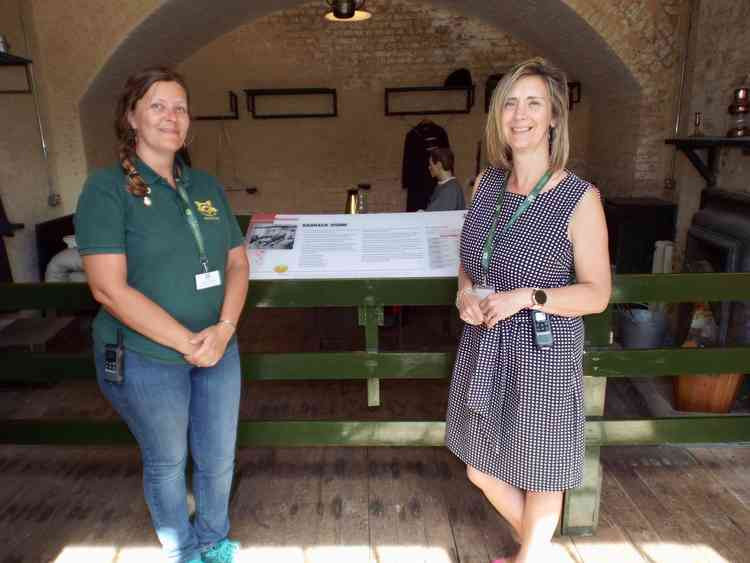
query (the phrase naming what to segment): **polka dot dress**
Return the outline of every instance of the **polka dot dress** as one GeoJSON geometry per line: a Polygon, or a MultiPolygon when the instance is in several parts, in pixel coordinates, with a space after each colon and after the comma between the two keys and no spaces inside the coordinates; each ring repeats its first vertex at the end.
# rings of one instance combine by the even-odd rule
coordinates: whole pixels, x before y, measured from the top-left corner
{"type": "MultiPolygon", "coordinates": [[[[584,331],[582,319],[551,316],[554,345],[550,351],[535,348],[529,310],[523,310],[491,328],[465,325],[458,351],[450,388],[446,438],[446,446],[466,464],[524,490],[539,491],[560,491],[581,485],[584,459],[584,416],[582,370],[584,331]]],[[[569,173],[556,187],[541,194],[511,228],[502,236],[502,228],[525,197],[514,193],[505,194],[487,281],[497,291],[506,291],[522,287],[552,288],[570,285],[573,275],[573,250],[567,234],[570,217],[590,184],[569,173]]],[[[466,218],[461,236],[460,255],[464,269],[475,284],[482,282],[481,255],[484,242],[490,228],[499,192],[505,189],[506,173],[490,167],[484,174],[466,218]]]]}

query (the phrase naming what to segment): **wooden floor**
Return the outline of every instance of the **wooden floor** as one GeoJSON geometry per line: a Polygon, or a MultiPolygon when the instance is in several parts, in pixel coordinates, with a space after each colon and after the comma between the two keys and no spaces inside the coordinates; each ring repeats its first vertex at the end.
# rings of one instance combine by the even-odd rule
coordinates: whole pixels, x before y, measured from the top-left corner
{"type": "MultiPolygon", "coordinates": [[[[242,449],[238,460],[237,489],[231,505],[232,536],[244,544],[239,561],[284,563],[429,562],[487,562],[493,557],[511,554],[515,548],[506,524],[466,479],[462,465],[444,449],[336,448],[242,449]]],[[[648,448],[610,448],[603,450],[604,482],[599,531],[592,537],[557,537],[554,547],[556,560],[582,562],[750,562],[750,447],[720,447],[702,448],[652,447],[648,448]]],[[[159,551],[142,497],[139,458],[136,448],[82,448],[2,446],[0,454],[0,563],[159,561],[159,551]]]]}

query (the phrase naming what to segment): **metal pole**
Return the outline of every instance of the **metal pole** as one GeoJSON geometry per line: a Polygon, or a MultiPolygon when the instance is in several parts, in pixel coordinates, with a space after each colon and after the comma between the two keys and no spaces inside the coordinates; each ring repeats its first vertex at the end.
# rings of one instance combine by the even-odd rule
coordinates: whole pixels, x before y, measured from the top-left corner
{"type": "MultiPolygon", "coordinates": [[[[33,70],[33,63],[29,63],[26,67],[27,71],[27,75],[30,80],[35,113],[42,152],[45,163],[48,187],[48,198],[47,202],[50,207],[54,207],[60,205],[61,201],[61,196],[54,189],[49,158],[49,152],[44,125],[41,116],[40,105],[38,95],[38,91],[33,70]]],[[[23,7],[19,1],[19,17],[27,53],[31,54],[29,42],[23,15],[23,7]]]]}
{"type": "MultiPolygon", "coordinates": [[[[696,0],[690,0],[688,10],[688,23],[684,53],[682,64],[679,90],[677,100],[677,104],[674,129],[674,137],[678,136],[681,123],[681,116],[687,70],[687,64],[689,59],[692,28],[692,20],[696,4],[696,0]]],[[[668,177],[665,182],[665,188],[672,190],[676,184],[674,176],[675,172],[677,149],[675,148],[672,152],[671,160],[668,177]]]]}

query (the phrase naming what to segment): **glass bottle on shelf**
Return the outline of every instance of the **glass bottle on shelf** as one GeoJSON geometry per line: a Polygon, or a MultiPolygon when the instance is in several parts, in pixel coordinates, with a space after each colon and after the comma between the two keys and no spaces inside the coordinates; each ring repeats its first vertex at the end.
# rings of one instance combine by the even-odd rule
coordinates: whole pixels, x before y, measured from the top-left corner
{"type": "Polygon", "coordinates": [[[348,188],[344,214],[356,214],[359,212],[358,199],[358,190],[354,189],[349,189],[348,188]]]}
{"type": "Polygon", "coordinates": [[[368,213],[368,194],[370,187],[370,183],[359,183],[357,191],[357,203],[358,213],[368,213]]]}
{"type": "Polygon", "coordinates": [[[728,108],[729,118],[729,129],[727,133],[727,137],[741,137],[750,136],[750,105],[749,96],[750,88],[746,87],[742,87],[735,90],[733,103],[728,108]]]}
{"type": "Polygon", "coordinates": [[[694,126],[693,133],[689,136],[694,137],[700,137],[705,136],[702,126],[702,112],[695,112],[694,117],[694,126]]]}

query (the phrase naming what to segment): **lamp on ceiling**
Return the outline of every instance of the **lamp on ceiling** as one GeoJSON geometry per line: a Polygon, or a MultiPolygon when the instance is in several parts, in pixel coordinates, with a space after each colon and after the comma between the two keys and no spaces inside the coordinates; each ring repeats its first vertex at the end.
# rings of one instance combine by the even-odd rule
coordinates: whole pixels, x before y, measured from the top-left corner
{"type": "Polygon", "coordinates": [[[348,22],[368,20],[371,16],[371,13],[364,9],[365,0],[325,0],[330,8],[330,11],[325,14],[325,18],[330,21],[343,21],[348,22]]]}

